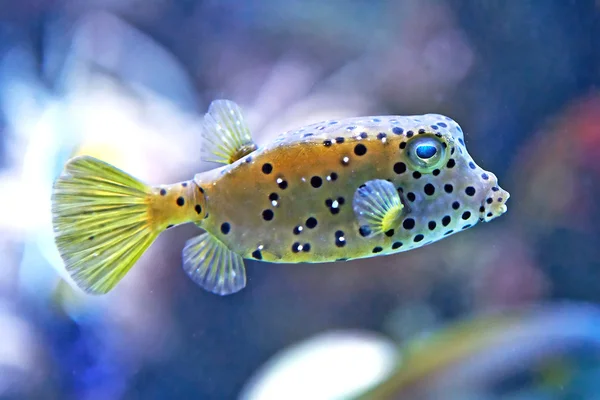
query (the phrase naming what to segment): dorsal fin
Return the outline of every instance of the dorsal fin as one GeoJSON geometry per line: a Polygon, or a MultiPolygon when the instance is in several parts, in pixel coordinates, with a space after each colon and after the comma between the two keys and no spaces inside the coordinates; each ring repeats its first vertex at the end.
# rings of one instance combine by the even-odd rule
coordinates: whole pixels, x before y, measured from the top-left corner
{"type": "Polygon", "coordinates": [[[252,139],[250,130],[243,117],[240,107],[234,102],[227,100],[215,100],[210,104],[208,112],[205,114],[202,129],[202,139],[201,159],[204,161],[211,161],[226,164],[230,164],[250,153],[258,148],[252,139]]]}

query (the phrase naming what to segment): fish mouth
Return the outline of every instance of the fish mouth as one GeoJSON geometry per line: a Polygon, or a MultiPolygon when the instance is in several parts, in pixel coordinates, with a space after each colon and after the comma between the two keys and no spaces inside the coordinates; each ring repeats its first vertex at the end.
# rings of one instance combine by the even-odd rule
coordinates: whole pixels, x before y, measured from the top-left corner
{"type": "Polygon", "coordinates": [[[506,213],[507,209],[506,201],[510,198],[510,193],[496,185],[490,188],[482,202],[480,209],[480,221],[488,222],[506,213]]]}

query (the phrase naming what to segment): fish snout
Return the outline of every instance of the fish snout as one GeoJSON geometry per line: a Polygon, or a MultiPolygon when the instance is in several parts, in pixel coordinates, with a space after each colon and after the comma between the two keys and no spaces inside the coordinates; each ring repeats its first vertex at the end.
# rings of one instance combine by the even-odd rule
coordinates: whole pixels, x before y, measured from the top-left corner
{"type": "MultiPolygon", "coordinates": [[[[481,205],[480,220],[483,221],[488,222],[504,214],[507,210],[506,202],[510,197],[510,193],[499,187],[496,183],[490,187],[481,205]]],[[[494,182],[497,182],[495,178],[494,182]]]]}

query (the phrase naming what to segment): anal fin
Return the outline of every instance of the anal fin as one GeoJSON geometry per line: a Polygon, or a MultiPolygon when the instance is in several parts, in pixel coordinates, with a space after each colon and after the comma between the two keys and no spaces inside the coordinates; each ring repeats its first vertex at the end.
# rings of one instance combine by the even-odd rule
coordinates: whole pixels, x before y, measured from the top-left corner
{"type": "Polygon", "coordinates": [[[353,199],[353,208],[359,223],[361,231],[366,236],[387,232],[399,225],[402,212],[404,208],[399,195],[394,185],[390,181],[376,179],[367,182],[356,190],[353,199]]]}
{"type": "Polygon", "coordinates": [[[204,233],[187,241],[183,251],[183,268],[189,277],[197,284],[206,290],[219,295],[226,295],[235,293],[245,287],[246,281],[245,268],[243,258],[238,254],[232,251],[223,243],[215,237],[208,233],[204,233]]]}
{"type": "Polygon", "coordinates": [[[208,112],[205,114],[202,128],[202,141],[201,158],[205,161],[211,161],[226,164],[230,164],[249,154],[258,148],[252,139],[250,130],[245,121],[240,108],[236,103],[228,100],[215,100],[210,104],[208,112]]]}

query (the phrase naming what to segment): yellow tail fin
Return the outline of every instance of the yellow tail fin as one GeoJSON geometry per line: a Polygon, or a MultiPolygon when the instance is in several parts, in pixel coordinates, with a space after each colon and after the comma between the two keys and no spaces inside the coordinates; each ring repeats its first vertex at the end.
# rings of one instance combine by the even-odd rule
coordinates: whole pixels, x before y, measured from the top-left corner
{"type": "Polygon", "coordinates": [[[124,172],[106,163],[89,156],[80,156],[69,161],[54,185],[52,200],[53,223],[56,244],[68,271],[80,288],[89,293],[100,294],[108,292],[119,282],[156,238],[160,232],[152,229],[150,208],[151,188],[124,172]]]}

